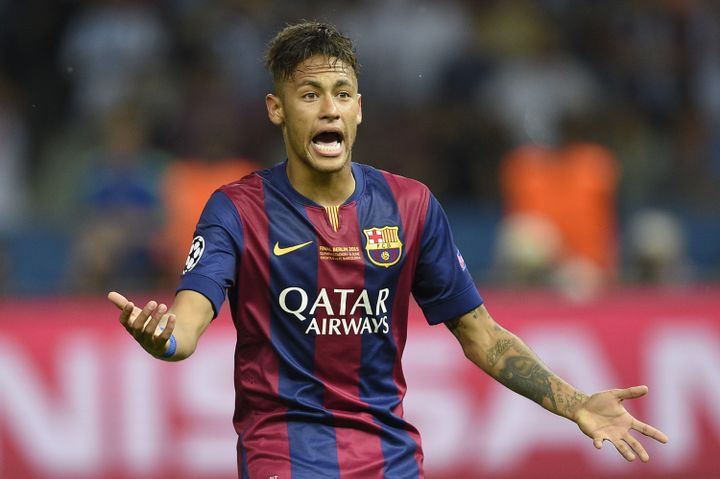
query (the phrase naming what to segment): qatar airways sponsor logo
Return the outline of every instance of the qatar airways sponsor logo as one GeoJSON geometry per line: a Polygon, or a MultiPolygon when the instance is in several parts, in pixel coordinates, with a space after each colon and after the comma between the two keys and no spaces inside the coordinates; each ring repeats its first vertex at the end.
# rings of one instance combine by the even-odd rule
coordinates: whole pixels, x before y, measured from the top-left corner
{"type": "Polygon", "coordinates": [[[363,290],[337,288],[331,289],[323,288],[316,294],[310,295],[301,287],[287,287],[279,294],[278,301],[279,305],[282,310],[298,319],[303,324],[305,334],[330,335],[389,334],[389,328],[386,301],[391,293],[387,287],[374,292],[363,290]]]}

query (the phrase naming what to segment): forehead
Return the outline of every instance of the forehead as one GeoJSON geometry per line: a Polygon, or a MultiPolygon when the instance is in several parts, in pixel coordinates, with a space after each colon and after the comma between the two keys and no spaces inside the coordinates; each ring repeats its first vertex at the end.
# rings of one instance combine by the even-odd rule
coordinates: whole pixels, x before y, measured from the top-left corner
{"type": "Polygon", "coordinates": [[[315,55],[301,62],[295,69],[290,81],[297,84],[324,76],[328,76],[334,79],[345,79],[353,83],[356,83],[356,76],[353,68],[341,60],[334,57],[328,57],[319,55],[315,55]]]}

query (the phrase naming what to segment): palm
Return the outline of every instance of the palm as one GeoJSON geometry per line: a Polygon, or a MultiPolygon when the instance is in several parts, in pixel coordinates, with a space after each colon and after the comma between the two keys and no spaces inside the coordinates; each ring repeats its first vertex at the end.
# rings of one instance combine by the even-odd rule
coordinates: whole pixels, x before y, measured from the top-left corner
{"type": "Polygon", "coordinates": [[[640,442],[631,435],[629,431],[634,430],[661,442],[667,442],[667,436],[653,427],[639,421],[629,414],[622,404],[622,400],[640,397],[647,393],[647,386],[638,386],[633,388],[602,391],[592,395],[581,407],[577,412],[577,423],[582,432],[593,439],[595,447],[600,449],[604,440],[610,441],[625,458],[630,461],[634,460],[637,454],[643,462],[649,461],[649,456],[640,442]]]}
{"type": "Polygon", "coordinates": [[[587,413],[581,416],[583,420],[578,422],[579,427],[584,433],[592,438],[598,435],[602,435],[609,438],[620,437],[631,429],[633,418],[622,405],[608,390],[594,395],[586,402],[583,408],[587,413]]]}

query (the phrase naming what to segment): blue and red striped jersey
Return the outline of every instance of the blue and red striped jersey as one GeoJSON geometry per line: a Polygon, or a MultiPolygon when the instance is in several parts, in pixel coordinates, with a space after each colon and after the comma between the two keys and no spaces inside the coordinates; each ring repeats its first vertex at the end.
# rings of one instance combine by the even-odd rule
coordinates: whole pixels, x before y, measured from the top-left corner
{"type": "Polygon", "coordinates": [[[238,435],[238,460],[240,477],[294,479],[337,477],[358,478],[423,478],[423,455],[418,431],[403,418],[403,398],[407,389],[400,362],[405,343],[410,295],[414,296],[431,325],[462,315],[483,303],[454,242],[444,211],[426,187],[419,182],[355,163],[351,167],[357,185],[352,196],[340,207],[322,207],[293,190],[286,174],[285,162],[217,189],[201,215],[179,288],[194,290],[209,298],[217,314],[227,294],[237,332],[235,375],[236,401],[233,421],[238,435]]]}

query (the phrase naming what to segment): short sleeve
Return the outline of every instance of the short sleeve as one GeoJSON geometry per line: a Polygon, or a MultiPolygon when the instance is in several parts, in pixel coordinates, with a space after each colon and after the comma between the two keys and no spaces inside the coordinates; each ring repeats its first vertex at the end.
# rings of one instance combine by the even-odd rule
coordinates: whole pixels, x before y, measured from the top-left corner
{"type": "Polygon", "coordinates": [[[177,291],[190,290],[198,292],[208,298],[212,304],[215,317],[219,312],[226,295],[226,291],[234,285],[243,242],[242,225],[238,211],[230,199],[222,191],[217,191],[210,197],[199,219],[177,291]]]}
{"type": "Polygon", "coordinates": [[[412,289],[413,295],[424,313],[429,324],[438,324],[462,315],[481,305],[483,301],[466,266],[461,254],[454,241],[447,217],[438,201],[431,194],[421,241],[420,252],[412,289]]]}

